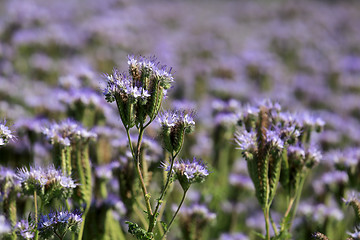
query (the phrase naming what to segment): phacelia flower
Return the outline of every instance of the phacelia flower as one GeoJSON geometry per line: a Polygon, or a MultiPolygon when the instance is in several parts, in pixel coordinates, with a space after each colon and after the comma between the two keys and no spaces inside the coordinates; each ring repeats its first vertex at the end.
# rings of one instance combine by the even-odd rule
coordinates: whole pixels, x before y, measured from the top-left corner
{"type": "Polygon", "coordinates": [[[148,116],[150,121],[154,120],[160,108],[162,100],[164,96],[174,80],[171,73],[171,68],[169,69],[165,66],[160,64],[155,57],[149,57],[151,58],[128,56],[128,62],[129,68],[128,73],[124,72],[122,73],[115,69],[114,69],[112,74],[106,76],[106,87],[103,91],[105,98],[108,102],[112,102],[116,101],[120,116],[123,123],[126,128],[131,128],[136,125],[136,126],[143,125],[148,116]]]}
{"type": "MultiPolygon", "coordinates": [[[[203,182],[208,175],[209,175],[209,171],[207,167],[202,161],[197,159],[194,157],[193,161],[188,160],[176,161],[175,161],[173,165],[173,169],[172,169],[175,174],[175,178],[178,179],[182,187],[185,191],[189,188],[192,183],[199,182],[203,182]]],[[[166,166],[165,165],[166,171],[170,171],[170,165],[166,166]]]]}
{"type": "Polygon", "coordinates": [[[68,119],[58,123],[54,123],[47,127],[43,129],[43,133],[49,141],[53,144],[57,143],[66,146],[70,146],[72,142],[77,141],[82,141],[86,142],[92,139],[96,139],[97,135],[94,133],[85,129],[78,123],[69,119],[68,119]]]}
{"type": "Polygon", "coordinates": [[[21,236],[25,239],[33,239],[35,235],[35,231],[34,224],[30,223],[29,222],[25,220],[22,220],[16,224],[15,227],[15,231],[21,236]]]}
{"type": "Polygon", "coordinates": [[[178,153],[182,146],[185,132],[186,133],[192,132],[195,126],[195,122],[193,118],[193,113],[186,113],[183,111],[167,111],[159,114],[158,120],[161,126],[161,135],[164,147],[167,150],[171,153],[178,153]]]}
{"type": "Polygon", "coordinates": [[[50,214],[42,215],[40,216],[38,226],[39,234],[45,238],[49,237],[50,236],[55,232],[57,232],[62,235],[66,233],[69,230],[73,232],[77,232],[83,220],[81,214],[75,211],[74,212],[62,211],[56,211],[52,212],[48,213],[50,214]]]}
{"type": "Polygon", "coordinates": [[[235,141],[237,144],[239,149],[243,151],[250,151],[250,152],[256,149],[257,144],[256,141],[256,133],[251,131],[252,132],[243,131],[239,131],[235,133],[235,141]]]}
{"type": "Polygon", "coordinates": [[[359,240],[360,238],[360,231],[358,230],[359,228],[360,227],[356,228],[354,232],[353,233],[349,232],[346,233],[351,237],[351,238],[355,240],[359,240]]]}
{"type": "Polygon", "coordinates": [[[23,190],[25,194],[33,195],[35,190],[44,202],[48,203],[52,199],[56,197],[68,198],[72,194],[72,190],[78,185],[68,176],[63,174],[60,170],[56,170],[53,166],[50,166],[46,168],[36,168],[30,167],[30,171],[26,168],[22,168],[18,170],[16,176],[19,180],[21,184],[23,190]]]}
{"type": "Polygon", "coordinates": [[[9,141],[15,139],[15,137],[12,133],[12,131],[6,126],[6,122],[5,120],[2,124],[0,121],[0,146],[6,145],[9,141]]]}

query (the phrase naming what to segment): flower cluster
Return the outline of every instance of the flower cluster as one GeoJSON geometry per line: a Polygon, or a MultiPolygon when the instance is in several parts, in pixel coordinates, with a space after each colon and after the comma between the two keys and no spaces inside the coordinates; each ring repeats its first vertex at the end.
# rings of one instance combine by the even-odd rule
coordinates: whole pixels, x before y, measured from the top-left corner
{"type": "Polygon", "coordinates": [[[324,122],[320,119],[314,117],[307,113],[301,114],[293,114],[286,112],[280,112],[281,106],[277,103],[273,103],[270,101],[264,101],[253,107],[248,106],[243,109],[242,116],[239,122],[241,129],[235,133],[235,141],[247,162],[250,175],[255,187],[257,197],[260,203],[264,207],[269,207],[275,195],[277,185],[279,181],[283,186],[291,197],[295,196],[299,188],[299,182],[305,176],[305,172],[319,162],[322,157],[321,153],[311,145],[310,138],[313,130],[319,130],[324,126],[324,122]]]}
{"type": "Polygon", "coordinates": [[[128,56],[128,73],[122,73],[115,69],[112,74],[106,76],[107,85],[103,92],[105,98],[108,102],[112,102],[116,101],[122,122],[126,128],[131,128],[136,125],[138,127],[144,124],[147,116],[149,117],[150,121],[154,120],[161,106],[162,99],[166,94],[166,90],[170,88],[171,84],[174,80],[171,73],[171,69],[168,70],[166,66],[161,65],[157,61],[155,57],[146,58],[141,56],[140,57],[128,56]]]}
{"type": "Polygon", "coordinates": [[[11,140],[15,139],[15,136],[13,135],[11,130],[6,126],[6,122],[1,123],[0,121],[0,146],[2,146],[6,144],[11,140]]]}
{"type": "Polygon", "coordinates": [[[195,122],[193,118],[193,113],[187,113],[183,111],[166,111],[159,114],[158,120],[161,126],[161,135],[164,147],[167,150],[171,153],[175,153],[179,152],[183,144],[184,134],[192,132],[195,126],[195,122]]]}
{"type": "MultiPolygon", "coordinates": [[[[173,164],[173,171],[175,174],[175,178],[178,179],[182,187],[185,191],[189,188],[192,183],[199,182],[203,182],[205,179],[209,174],[209,172],[207,166],[200,160],[199,160],[194,157],[193,161],[188,160],[182,161],[175,161],[173,164]]],[[[171,164],[167,166],[164,167],[166,167],[166,171],[170,171],[171,164]]]]}
{"type": "Polygon", "coordinates": [[[72,194],[72,190],[78,185],[68,176],[63,174],[60,170],[56,170],[53,166],[50,166],[46,168],[36,168],[30,167],[30,170],[24,168],[18,169],[16,176],[19,180],[23,189],[24,193],[31,195],[36,191],[39,195],[43,201],[48,202],[52,199],[56,197],[68,198],[72,194]]]}
{"type": "Polygon", "coordinates": [[[96,139],[97,135],[94,133],[85,129],[82,127],[76,122],[69,119],[68,119],[58,123],[54,123],[50,125],[50,126],[43,129],[43,133],[49,141],[53,144],[57,143],[66,146],[70,146],[71,142],[79,140],[86,142],[92,139],[96,139]]]}
{"type": "Polygon", "coordinates": [[[83,220],[81,214],[76,212],[60,211],[55,211],[53,212],[49,212],[51,213],[45,215],[41,215],[39,219],[38,228],[40,236],[46,238],[50,236],[55,232],[59,234],[59,235],[63,235],[65,234],[67,230],[69,230],[73,232],[77,232],[83,220]]]}
{"type": "Polygon", "coordinates": [[[27,239],[33,239],[35,235],[35,227],[33,223],[30,223],[26,220],[22,220],[15,225],[15,230],[22,238],[27,239]]]}

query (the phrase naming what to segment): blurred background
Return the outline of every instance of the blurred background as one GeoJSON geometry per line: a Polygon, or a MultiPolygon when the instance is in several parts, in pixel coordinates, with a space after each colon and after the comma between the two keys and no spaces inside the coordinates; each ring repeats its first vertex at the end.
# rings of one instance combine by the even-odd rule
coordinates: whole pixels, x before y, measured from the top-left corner
{"type": "MultiPolygon", "coordinates": [[[[233,142],[238,113],[245,105],[266,99],[279,102],[283,109],[295,112],[305,112],[322,119],[326,123],[323,132],[314,136],[314,143],[322,149],[323,159],[312,175],[308,178],[293,230],[294,239],[306,239],[313,231],[323,231],[334,239],[345,239],[346,231],[352,231],[354,217],[341,200],[351,190],[359,191],[360,138],[360,1],[212,1],[68,0],[57,1],[37,0],[0,0],[0,119],[5,119],[16,133],[18,140],[0,149],[0,164],[11,168],[51,162],[50,147],[41,136],[42,127],[46,121],[57,121],[70,117],[98,133],[99,139],[92,156],[93,168],[108,164],[126,156],[126,152],[120,150],[126,145],[121,123],[115,106],[106,102],[101,93],[105,83],[102,73],[110,73],[114,67],[126,71],[128,55],[156,56],[161,63],[173,68],[175,82],[162,108],[192,108],[196,110],[196,131],[187,138],[181,158],[199,157],[208,163],[213,173],[200,189],[195,186],[186,204],[189,209],[196,204],[204,207],[199,218],[180,217],[169,239],[257,239],[252,231],[263,232],[264,228],[261,209],[256,203],[252,184],[247,172],[246,163],[233,142]],[[194,238],[184,237],[190,223],[196,225],[199,232],[194,238]]],[[[157,130],[154,126],[148,133],[148,161],[157,167],[162,160],[162,149],[155,140],[157,130]]],[[[127,218],[126,210],[117,210],[116,218],[125,233],[127,228],[122,224],[127,218]]],[[[175,190],[166,210],[171,212],[171,202],[178,202],[179,196],[175,190]]],[[[282,209],[281,202],[275,202],[273,217],[276,221],[276,211],[282,209]]]]}

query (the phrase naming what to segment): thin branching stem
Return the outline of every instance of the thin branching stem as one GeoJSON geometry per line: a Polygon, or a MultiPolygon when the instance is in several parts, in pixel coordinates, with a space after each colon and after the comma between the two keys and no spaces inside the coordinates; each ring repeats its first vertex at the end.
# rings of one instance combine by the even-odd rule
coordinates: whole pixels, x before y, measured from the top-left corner
{"type": "Polygon", "coordinates": [[[183,196],[179,205],[170,222],[169,223],[165,232],[161,239],[161,240],[165,238],[166,235],[170,229],[171,226],[181,207],[184,202],[188,189],[184,191],[183,196]]]}
{"type": "Polygon", "coordinates": [[[151,217],[152,215],[152,211],[149,197],[144,180],[142,176],[141,170],[140,167],[140,162],[139,160],[140,156],[141,144],[143,135],[145,128],[144,128],[141,126],[140,125],[139,132],[139,133],[137,145],[137,151],[135,152],[133,147],[130,135],[129,130],[130,129],[126,128],[127,135],[129,144],[132,154],[136,168],[137,173],[139,178],[146,205],[148,217],[151,217]]]}
{"type": "Polygon", "coordinates": [[[38,238],[38,213],[37,198],[37,194],[35,189],[34,194],[34,200],[35,216],[35,225],[36,229],[35,234],[35,238],[33,239],[37,240],[38,238]]]}
{"type": "Polygon", "coordinates": [[[172,155],[170,161],[171,161],[170,166],[169,172],[168,173],[166,182],[163,188],[160,196],[157,201],[157,204],[155,208],[153,216],[151,218],[148,230],[148,232],[152,232],[153,229],[155,225],[157,216],[157,213],[162,202],[168,187],[170,183],[172,172],[174,161],[179,152],[175,153],[174,155],[174,153],[170,154],[172,155]]]}

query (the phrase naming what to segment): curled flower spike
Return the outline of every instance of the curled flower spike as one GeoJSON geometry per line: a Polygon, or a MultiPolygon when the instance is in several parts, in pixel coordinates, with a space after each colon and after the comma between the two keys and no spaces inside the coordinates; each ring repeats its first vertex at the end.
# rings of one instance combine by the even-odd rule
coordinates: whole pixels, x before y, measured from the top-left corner
{"type": "Polygon", "coordinates": [[[70,177],[63,174],[60,170],[56,170],[52,165],[47,168],[34,168],[30,167],[30,170],[22,168],[17,171],[16,178],[19,179],[22,188],[25,194],[32,195],[36,191],[43,201],[47,203],[52,199],[56,197],[68,198],[72,193],[72,191],[77,185],[70,177]]]}
{"type": "Polygon", "coordinates": [[[14,140],[15,138],[15,137],[12,133],[12,131],[6,126],[6,122],[5,120],[2,124],[0,121],[0,146],[6,145],[10,140],[14,140]]]}
{"type": "MultiPolygon", "coordinates": [[[[202,161],[197,159],[194,157],[193,161],[188,160],[176,161],[174,163],[173,167],[173,171],[175,174],[175,178],[178,179],[184,191],[187,191],[191,184],[197,182],[203,182],[205,179],[209,174],[208,168],[207,167],[202,161]]],[[[166,171],[170,171],[170,165],[166,166],[165,167],[166,171]]]]}
{"type": "Polygon", "coordinates": [[[158,62],[155,57],[146,58],[141,56],[140,57],[128,56],[128,63],[129,69],[128,73],[121,73],[116,69],[114,69],[112,74],[106,76],[106,81],[107,85],[103,92],[105,98],[108,102],[112,102],[116,101],[121,119],[125,127],[129,129],[136,125],[138,128],[143,125],[148,116],[150,122],[154,120],[160,108],[162,100],[164,96],[174,80],[171,73],[171,68],[169,69],[158,62]]]}
{"type": "Polygon", "coordinates": [[[184,134],[192,132],[195,126],[195,122],[193,119],[193,112],[187,113],[183,111],[167,111],[159,114],[158,120],[162,128],[161,130],[161,134],[164,147],[167,150],[171,153],[175,153],[175,154],[179,152],[183,144],[184,134]]]}

